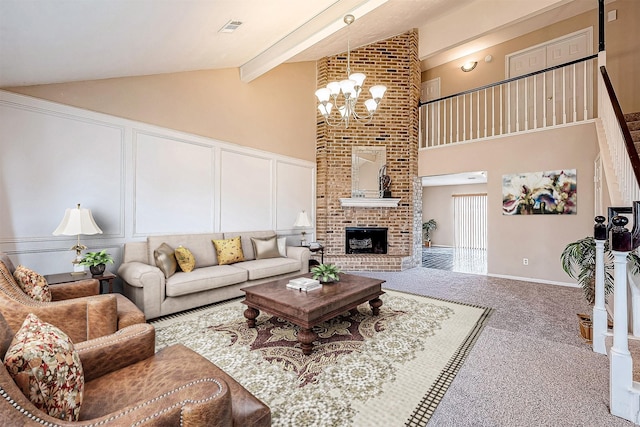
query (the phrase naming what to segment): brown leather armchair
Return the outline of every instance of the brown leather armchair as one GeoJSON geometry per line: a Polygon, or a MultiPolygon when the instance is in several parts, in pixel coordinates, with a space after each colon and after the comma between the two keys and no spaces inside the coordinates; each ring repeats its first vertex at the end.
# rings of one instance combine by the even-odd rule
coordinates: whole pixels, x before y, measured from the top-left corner
{"type": "MultiPolygon", "coordinates": [[[[151,426],[271,426],[271,416],[269,408],[216,366],[198,354],[181,345],[170,346],[154,354],[155,329],[149,324],[138,324],[122,329],[114,334],[76,344],[84,370],[85,384],[79,422],[63,421],[53,418],[37,408],[24,396],[3,365],[0,369],[0,418],[2,425],[38,426],[44,425],[65,426],[109,425],[120,426],[140,425],[151,426]]],[[[4,357],[14,334],[4,318],[0,314],[0,357],[4,357]]]]}
{"type": "Polygon", "coordinates": [[[52,302],[36,302],[24,293],[13,277],[13,265],[7,255],[0,252],[0,311],[9,325],[15,330],[19,328],[28,313],[34,313],[44,321],[54,324],[67,333],[75,343],[110,334],[131,325],[145,323],[144,314],[129,300],[121,294],[99,294],[99,280],[92,279],[50,286],[52,297],[52,302]]]}

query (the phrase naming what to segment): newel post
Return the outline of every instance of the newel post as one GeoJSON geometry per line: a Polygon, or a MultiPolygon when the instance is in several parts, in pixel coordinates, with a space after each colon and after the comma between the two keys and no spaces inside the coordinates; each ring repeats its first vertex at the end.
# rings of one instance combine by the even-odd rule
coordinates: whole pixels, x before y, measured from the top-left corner
{"type": "Polygon", "coordinates": [[[604,223],[605,217],[596,215],[594,229],[595,251],[596,258],[595,263],[595,300],[592,317],[593,333],[593,350],[598,353],[606,354],[605,340],[608,328],[607,313],[605,306],[605,289],[604,248],[608,233],[607,227],[604,223]]]}
{"type": "Polygon", "coordinates": [[[611,247],[614,259],[614,309],[613,344],[610,355],[610,406],[612,414],[629,420],[634,419],[637,408],[637,398],[634,406],[630,393],[633,381],[631,354],[628,349],[627,273],[627,255],[632,249],[632,234],[625,228],[629,220],[622,216],[616,216],[612,220],[613,225],[611,229],[611,247]]]}

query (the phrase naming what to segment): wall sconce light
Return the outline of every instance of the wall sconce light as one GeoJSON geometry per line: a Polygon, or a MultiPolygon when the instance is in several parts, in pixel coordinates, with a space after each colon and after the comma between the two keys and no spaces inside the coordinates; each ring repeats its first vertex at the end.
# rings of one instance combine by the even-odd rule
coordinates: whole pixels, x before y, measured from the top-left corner
{"type": "Polygon", "coordinates": [[[477,65],[477,61],[469,61],[467,62],[461,66],[461,70],[464,72],[469,72],[473,70],[477,65]]]}

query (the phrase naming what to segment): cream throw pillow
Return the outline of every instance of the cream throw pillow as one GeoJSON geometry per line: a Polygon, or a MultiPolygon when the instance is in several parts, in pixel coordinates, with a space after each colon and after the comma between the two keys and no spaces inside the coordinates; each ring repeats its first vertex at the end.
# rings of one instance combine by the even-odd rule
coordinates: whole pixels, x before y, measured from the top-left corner
{"type": "Polygon", "coordinates": [[[244,256],[241,243],[241,237],[238,236],[230,239],[219,239],[221,240],[213,239],[212,241],[216,251],[219,265],[225,265],[234,263],[244,261],[244,256]]]}
{"type": "Polygon", "coordinates": [[[278,245],[276,236],[268,238],[257,238],[251,237],[251,241],[254,251],[255,259],[261,259],[276,258],[280,257],[280,253],[278,249],[278,245]]]}

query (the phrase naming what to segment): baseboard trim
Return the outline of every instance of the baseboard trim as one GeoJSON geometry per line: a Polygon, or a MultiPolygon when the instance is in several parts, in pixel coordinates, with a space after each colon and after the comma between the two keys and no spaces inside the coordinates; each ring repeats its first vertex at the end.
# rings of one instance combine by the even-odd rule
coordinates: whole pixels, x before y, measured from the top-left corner
{"type": "Polygon", "coordinates": [[[553,281],[541,279],[515,276],[495,274],[488,273],[487,276],[507,279],[514,280],[530,282],[540,283],[561,286],[576,288],[582,287],[576,283],[564,282],[553,281]]]}

